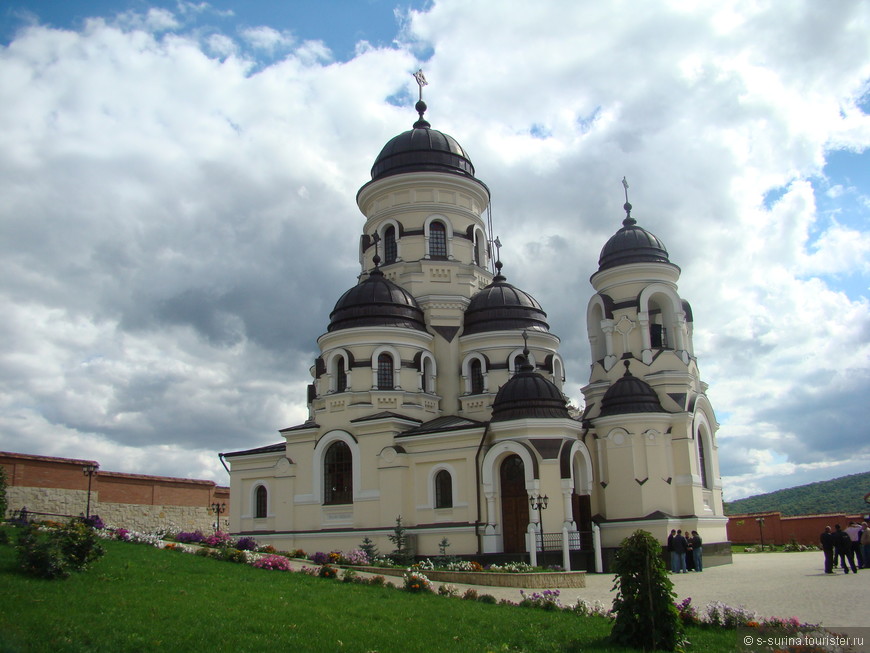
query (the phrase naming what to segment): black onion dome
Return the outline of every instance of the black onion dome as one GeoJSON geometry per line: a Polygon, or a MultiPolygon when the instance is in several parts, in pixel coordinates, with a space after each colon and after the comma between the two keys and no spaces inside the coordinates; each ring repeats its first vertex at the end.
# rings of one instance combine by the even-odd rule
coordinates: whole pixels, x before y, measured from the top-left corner
{"type": "Polygon", "coordinates": [[[431,129],[430,124],[422,118],[427,106],[421,100],[416,106],[421,118],[413,124],[413,129],[398,135],[388,141],[378,156],[371,170],[371,178],[375,180],[397,174],[413,172],[445,172],[474,177],[474,167],[467,153],[454,138],[437,130],[431,129]]]}
{"type": "Polygon", "coordinates": [[[424,315],[416,300],[410,293],[393,282],[385,278],[379,269],[375,268],[365,280],[347,291],[340,297],[330,315],[329,331],[358,327],[383,326],[408,328],[420,331],[425,331],[424,315]]]}
{"type": "Polygon", "coordinates": [[[623,221],[623,227],[616,232],[607,242],[601,251],[599,259],[599,271],[625,264],[643,262],[655,262],[670,263],[667,250],[663,242],[653,234],[637,225],[637,221],[630,216],[631,204],[625,203],[627,216],[623,221]]]}
{"type": "Polygon", "coordinates": [[[566,399],[556,385],[535,371],[525,358],[518,359],[523,361],[519,371],[499,389],[492,406],[492,422],[527,418],[569,418],[566,399]]]}
{"type": "Polygon", "coordinates": [[[524,329],[540,331],[549,331],[549,326],[546,320],[547,315],[536,300],[526,292],[508,283],[505,277],[501,275],[501,262],[497,263],[498,273],[491,283],[473,296],[464,314],[464,335],[493,331],[515,329],[524,329]]]}
{"type": "Polygon", "coordinates": [[[629,362],[627,359],[624,363],[626,370],[625,374],[609,387],[603,398],[600,416],[623,414],[655,412],[666,412],[661,406],[658,396],[651,386],[641,379],[631,375],[629,368],[629,362]]]}

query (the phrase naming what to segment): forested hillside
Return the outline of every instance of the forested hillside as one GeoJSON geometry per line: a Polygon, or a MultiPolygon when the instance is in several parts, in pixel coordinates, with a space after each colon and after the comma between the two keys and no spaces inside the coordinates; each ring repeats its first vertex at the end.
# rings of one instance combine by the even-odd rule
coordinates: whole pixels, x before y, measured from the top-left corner
{"type": "Polygon", "coordinates": [[[830,513],[863,514],[870,512],[870,504],[865,503],[864,497],[870,490],[870,471],[781,490],[725,503],[725,515],[770,511],[778,511],[784,516],[830,513]]]}

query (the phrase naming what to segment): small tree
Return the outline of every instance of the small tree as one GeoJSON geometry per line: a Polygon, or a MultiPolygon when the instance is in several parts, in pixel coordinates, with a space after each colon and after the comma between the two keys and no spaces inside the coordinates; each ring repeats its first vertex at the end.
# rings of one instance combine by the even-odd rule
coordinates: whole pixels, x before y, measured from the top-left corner
{"type": "Polygon", "coordinates": [[[366,555],[368,559],[369,563],[373,563],[377,557],[379,553],[377,546],[374,543],[369,537],[365,537],[360,546],[360,550],[362,550],[366,555]]]}
{"type": "Polygon", "coordinates": [[[395,562],[402,565],[407,564],[411,561],[413,554],[407,549],[407,542],[408,538],[406,532],[406,528],[403,526],[401,514],[396,519],[396,524],[393,530],[393,534],[388,536],[388,539],[394,544],[395,548],[391,555],[395,562]]]}
{"type": "Polygon", "coordinates": [[[0,467],[0,523],[6,519],[6,513],[8,508],[7,491],[7,477],[5,469],[1,464],[0,467]]]}
{"type": "Polygon", "coordinates": [[[615,643],[645,650],[675,650],[682,640],[682,632],[678,611],[674,603],[676,597],[661,554],[661,546],[649,532],[638,530],[622,542],[614,562],[616,597],[613,602],[613,610],[616,615],[610,638],[615,643]]]}

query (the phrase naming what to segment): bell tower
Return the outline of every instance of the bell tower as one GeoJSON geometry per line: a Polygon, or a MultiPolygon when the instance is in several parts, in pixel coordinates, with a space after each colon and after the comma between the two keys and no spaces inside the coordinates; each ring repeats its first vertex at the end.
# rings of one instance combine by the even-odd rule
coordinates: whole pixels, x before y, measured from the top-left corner
{"type": "Polygon", "coordinates": [[[598,509],[605,546],[614,546],[634,529],[623,523],[640,519],[663,522],[644,526],[653,532],[666,533],[671,527],[698,530],[713,542],[727,541],[715,434],[718,426],[699,371],[692,342],[692,312],[689,303],[680,297],[677,284],[681,269],[670,261],[666,246],[657,236],[638,225],[628,201],[628,183],[623,179],[626,197],[623,225],[604,245],[599,258],[599,267],[590,280],[595,292],[587,305],[587,324],[593,363],[589,383],[583,390],[587,408],[583,417],[592,437],[587,439],[598,462],[598,509]]]}

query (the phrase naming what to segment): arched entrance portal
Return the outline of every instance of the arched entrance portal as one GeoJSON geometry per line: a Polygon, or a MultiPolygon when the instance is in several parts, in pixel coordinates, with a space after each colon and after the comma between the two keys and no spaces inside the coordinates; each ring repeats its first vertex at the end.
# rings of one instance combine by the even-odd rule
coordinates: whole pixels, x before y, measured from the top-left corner
{"type": "Polygon", "coordinates": [[[524,464],[520,456],[513,454],[504,459],[500,468],[500,479],[502,514],[503,548],[504,553],[519,553],[525,551],[525,536],[529,522],[529,505],[525,482],[524,464]]]}

